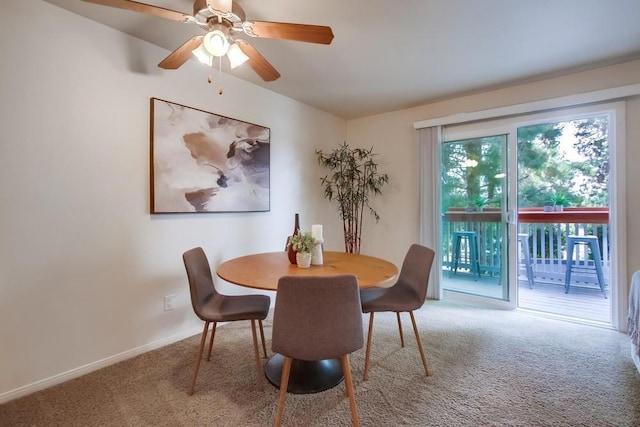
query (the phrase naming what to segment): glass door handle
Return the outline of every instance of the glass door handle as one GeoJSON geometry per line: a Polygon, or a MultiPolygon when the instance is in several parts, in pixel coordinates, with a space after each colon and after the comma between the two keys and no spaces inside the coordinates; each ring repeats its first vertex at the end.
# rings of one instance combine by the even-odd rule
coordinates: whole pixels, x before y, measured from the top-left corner
{"type": "Polygon", "coordinates": [[[505,223],[516,226],[516,216],[514,211],[512,210],[508,210],[503,213],[503,218],[505,223]]]}

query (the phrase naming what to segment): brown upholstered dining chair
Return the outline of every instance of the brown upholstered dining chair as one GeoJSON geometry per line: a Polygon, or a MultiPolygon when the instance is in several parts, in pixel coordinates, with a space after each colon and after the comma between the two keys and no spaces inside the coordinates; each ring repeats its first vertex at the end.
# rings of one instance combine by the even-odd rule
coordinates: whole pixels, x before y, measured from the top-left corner
{"type": "Polygon", "coordinates": [[[357,280],[354,275],[339,275],[331,277],[307,276],[302,277],[286,276],[279,279],[274,312],[272,336],[272,350],[284,356],[280,387],[280,395],[275,425],[279,426],[282,418],[292,359],[311,361],[340,358],[345,380],[346,390],[349,398],[353,425],[358,425],[358,417],[348,355],[364,346],[361,306],[357,280]]]}
{"type": "Polygon", "coordinates": [[[374,312],[395,312],[397,319],[400,336],[401,346],[404,347],[404,340],[400,315],[401,312],[409,312],[425,372],[428,377],[429,373],[427,363],[413,312],[424,304],[426,297],[431,268],[434,260],[435,253],[432,249],[413,243],[405,256],[398,280],[392,287],[381,289],[364,289],[360,291],[363,313],[370,313],[365,359],[364,378],[367,381],[374,319],[374,312]]]}
{"type": "Polygon", "coordinates": [[[262,320],[266,319],[270,305],[270,297],[263,295],[245,295],[231,296],[219,294],[215,288],[207,258],[202,248],[198,247],[187,251],[182,255],[189,282],[192,306],[196,315],[205,322],[196,361],[195,369],[188,394],[193,394],[196,380],[209,327],[212,323],[212,329],[209,346],[207,360],[210,360],[217,323],[244,320],[251,320],[255,360],[259,381],[262,382],[262,367],[258,347],[255,324],[257,319],[259,324],[263,350],[265,359],[267,357],[262,320]]]}

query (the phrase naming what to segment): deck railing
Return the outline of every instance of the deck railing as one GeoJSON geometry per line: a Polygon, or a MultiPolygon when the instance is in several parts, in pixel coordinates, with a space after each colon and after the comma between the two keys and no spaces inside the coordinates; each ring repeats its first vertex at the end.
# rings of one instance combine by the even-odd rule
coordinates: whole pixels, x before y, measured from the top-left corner
{"type": "MultiPolygon", "coordinates": [[[[593,235],[598,237],[605,279],[608,275],[610,257],[608,227],[609,212],[607,208],[567,208],[559,212],[546,212],[541,208],[525,208],[518,211],[518,233],[527,234],[535,281],[564,282],[567,258],[567,235],[593,235]]],[[[468,212],[463,208],[446,211],[443,217],[443,266],[450,267],[453,261],[453,232],[458,231],[475,231],[478,239],[480,269],[485,274],[500,275],[502,255],[501,251],[504,228],[501,212],[496,209],[487,209],[482,212],[468,212]]],[[[589,247],[576,244],[573,255],[574,265],[581,267],[593,267],[593,260],[589,247]]],[[[458,268],[471,269],[471,252],[466,241],[461,244],[458,268]]],[[[572,275],[572,282],[598,283],[596,276],[578,268],[572,275]]],[[[520,273],[524,274],[523,266],[520,273]]]]}

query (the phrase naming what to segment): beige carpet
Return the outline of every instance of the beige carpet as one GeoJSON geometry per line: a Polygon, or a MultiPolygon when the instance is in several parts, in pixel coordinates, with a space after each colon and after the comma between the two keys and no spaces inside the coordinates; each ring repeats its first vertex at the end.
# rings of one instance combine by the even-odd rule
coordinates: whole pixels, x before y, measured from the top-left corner
{"type": "MultiPolygon", "coordinates": [[[[431,372],[431,377],[425,377],[411,330],[408,316],[404,317],[406,348],[400,348],[394,314],[380,314],[376,317],[370,379],[363,383],[364,349],[353,354],[351,359],[361,426],[640,426],[640,379],[630,358],[629,341],[625,335],[609,330],[547,319],[516,312],[484,309],[444,302],[430,301],[416,313],[431,372]]],[[[272,426],[279,392],[267,382],[261,388],[257,384],[248,322],[240,322],[220,328],[211,362],[203,362],[194,395],[186,395],[199,340],[196,336],[68,382],[0,406],[0,426],[272,426]]],[[[351,425],[348,401],[342,384],[326,392],[309,395],[287,395],[284,426],[334,426],[351,425]]],[[[270,317],[265,324],[267,339],[271,334],[270,317]]]]}

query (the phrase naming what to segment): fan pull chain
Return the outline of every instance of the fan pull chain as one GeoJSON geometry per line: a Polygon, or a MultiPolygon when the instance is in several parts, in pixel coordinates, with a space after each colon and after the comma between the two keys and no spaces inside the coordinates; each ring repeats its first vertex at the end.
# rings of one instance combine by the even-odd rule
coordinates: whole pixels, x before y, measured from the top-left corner
{"type": "MultiPolygon", "coordinates": [[[[221,72],[222,57],[218,57],[219,61],[218,76],[218,80],[221,81],[222,79],[222,70],[221,72]]],[[[218,89],[218,94],[221,95],[223,94],[223,90],[222,86],[219,86],[218,89]]]]}
{"type": "MultiPolygon", "coordinates": [[[[219,65],[218,63],[218,68],[219,69],[215,70],[215,58],[213,59],[211,63],[211,68],[214,70],[209,72],[208,77],[208,83],[210,84],[212,83],[214,79],[212,75],[213,74],[217,72],[217,77],[218,81],[222,81],[222,73],[221,68],[222,58],[218,56],[219,65]]],[[[220,85],[218,88],[218,94],[221,95],[223,94],[223,87],[220,85]]]]}

